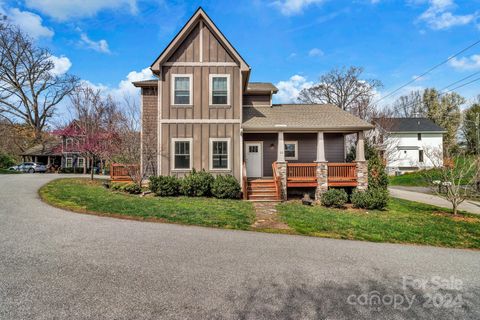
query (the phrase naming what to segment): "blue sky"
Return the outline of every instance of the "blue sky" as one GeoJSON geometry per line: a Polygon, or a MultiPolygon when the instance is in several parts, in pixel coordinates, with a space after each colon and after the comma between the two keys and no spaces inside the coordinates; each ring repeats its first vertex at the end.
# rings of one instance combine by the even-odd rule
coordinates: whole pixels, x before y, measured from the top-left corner
{"type": "MultiPolygon", "coordinates": [[[[270,81],[281,87],[276,102],[287,102],[293,100],[300,89],[316,81],[321,74],[334,67],[355,65],[365,67],[365,78],[375,78],[383,81],[384,87],[378,94],[382,96],[480,38],[480,0],[358,0],[352,1],[330,0],[285,0],[261,1],[257,0],[227,1],[93,0],[12,0],[0,2],[2,12],[37,40],[39,45],[48,47],[55,57],[59,74],[68,71],[116,96],[124,93],[137,94],[128,82],[149,77],[148,67],[198,7],[202,6],[252,68],[251,81],[270,81]]],[[[404,93],[412,89],[430,87],[442,88],[455,81],[480,70],[480,44],[399,92],[404,93]]],[[[457,91],[469,99],[480,94],[480,80],[457,91]]],[[[382,101],[387,103],[397,96],[382,101]]]]}

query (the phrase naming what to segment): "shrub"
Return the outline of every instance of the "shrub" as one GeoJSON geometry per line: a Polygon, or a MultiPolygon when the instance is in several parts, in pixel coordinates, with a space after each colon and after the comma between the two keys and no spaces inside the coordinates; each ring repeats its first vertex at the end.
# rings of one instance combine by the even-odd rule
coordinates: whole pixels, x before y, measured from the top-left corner
{"type": "Polygon", "coordinates": [[[364,192],[360,192],[356,190],[353,193],[351,199],[353,206],[357,208],[372,209],[378,209],[380,210],[386,208],[388,203],[389,195],[388,191],[383,189],[377,188],[370,188],[364,192]]]}
{"type": "Polygon", "coordinates": [[[124,187],[125,183],[111,183],[110,188],[111,189],[115,191],[122,191],[124,187]]]}
{"type": "Polygon", "coordinates": [[[348,200],[348,196],[344,189],[331,189],[327,191],[321,196],[321,204],[327,207],[334,207],[339,208],[343,207],[348,200]]]}
{"type": "Polygon", "coordinates": [[[149,178],[150,180],[149,189],[157,195],[162,197],[173,196],[178,196],[179,192],[180,185],[180,181],[177,177],[173,176],[153,176],[149,178]]]}
{"type": "Polygon", "coordinates": [[[134,183],[126,183],[128,184],[124,184],[122,188],[122,191],[132,194],[140,194],[142,191],[141,187],[138,185],[134,183]]]}
{"type": "Polygon", "coordinates": [[[0,168],[8,168],[15,165],[16,163],[14,157],[4,153],[0,153],[0,168]]]}
{"type": "Polygon", "coordinates": [[[216,198],[227,199],[237,199],[240,197],[241,189],[240,185],[236,178],[231,175],[227,175],[223,176],[219,174],[215,179],[212,185],[212,193],[216,198]]]}
{"type": "Polygon", "coordinates": [[[204,170],[198,172],[192,169],[192,172],[184,177],[181,181],[180,186],[180,193],[186,196],[206,197],[211,195],[211,190],[214,179],[213,175],[209,173],[204,170]]]}
{"type": "Polygon", "coordinates": [[[385,166],[383,161],[377,152],[372,155],[368,161],[368,177],[369,189],[380,189],[387,190],[389,179],[388,181],[388,177],[385,166]]]}

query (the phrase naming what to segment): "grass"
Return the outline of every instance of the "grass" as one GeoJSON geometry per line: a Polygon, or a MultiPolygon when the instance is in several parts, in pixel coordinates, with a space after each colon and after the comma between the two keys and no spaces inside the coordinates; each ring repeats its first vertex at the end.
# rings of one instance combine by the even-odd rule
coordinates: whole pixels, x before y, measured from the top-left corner
{"type": "Polygon", "coordinates": [[[165,222],[194,225],[247,230],[253,222],[255,217],[253,205],[248,202],[237,200],[223,200],[212,198],[158,197],[141,197],[112,191],[103,187],[101,181],[97,180],[92,181],[80,178],[68,178],[51,181],[40,189],[39,193],[43,200],[55,206],[79,212],[94,213],[110,216],[144,220],[155,220],[165,222]]]}
{"type": "Polygon", "coordinates": [[[317,206],[311,207],[302,205],[298,203],[284,203],[277,206],[280,218],[298,233],[306,235],[343,239],[362,240],[377,242],[406,243],[459,248],[480,248],[480,216],[465,214],[454,217],[448,210],[424,204],[392,198],[389,203],[387,211],[368,211],[352,209],[345,210],[333,209],[317,206]]]}
{"type": "Polygon", "coordinates": [[[0,168],[0,174],[18,174],[22,172],[11,170],[9,170],[4,168],[0,168]]]}

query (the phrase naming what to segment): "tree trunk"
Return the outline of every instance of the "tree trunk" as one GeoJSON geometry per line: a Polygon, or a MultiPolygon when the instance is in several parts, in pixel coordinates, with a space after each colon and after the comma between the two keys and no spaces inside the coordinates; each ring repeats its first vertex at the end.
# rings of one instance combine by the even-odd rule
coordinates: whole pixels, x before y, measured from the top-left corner
{"type": "Polygon", "coordinates": [[[91,157],[91,180],[95,179],[94,178],[94,157],[91,157]]]}
{"type": "Polygon", "coordinates": [[[458,207],[456,203],[453,203],[453,209],[452,207],[453,211],[453,215],[457,215],[458,211],[458,207]]]}

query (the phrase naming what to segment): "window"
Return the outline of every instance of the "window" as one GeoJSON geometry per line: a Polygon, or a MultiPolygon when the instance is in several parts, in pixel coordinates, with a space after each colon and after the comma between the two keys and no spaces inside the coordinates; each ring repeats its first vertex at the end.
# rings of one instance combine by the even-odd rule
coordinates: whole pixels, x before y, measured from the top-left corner
{"type": "Polygon", "coordinates": [[[68,157],[67,156],[65,165],[67,168],[71,168],[73,164],[73,159],[72,157],[68,157]]]}
{"type": "Polygon", "coordinates": [[[419,150],[419,162],[422,163],[424,162],[424,152],[423,150],[419,150]]]}
{"type": "Polygon", "coordinates": [[[252,153],[258,153],[258,146],[249,146],[249,151],[247,152],[252,153]]]}
{"type": "Polygon", "coordinates": [[[172,139],[172,157],[173,155],[172,164],[172,170],[190,170],[192,161],[192,139],[172,139]]]}
{"type": "Polygon", "coordinates": [[[230,75],[226,74],[227,75],[210,74],[210,105],[230,105],[230,95],[229,93],[230,89],[230,75]]]}
{"type": "Polygon", "coordinates": [[[85,159],[83,157],[79,157],[77,163],[77,167],[82,168],[85,166],[85,159]]]}
{"type": "Polygon", "coordinates": [[[192,74],[184,74],[180,75],[175,73],[172,77],[172,105],[192,105],[192,97],[193,93],[192,88],[192,74]]]}
{"type": "Polygon", "coordinates": [[[418,141],[421,141],[422,140],[422,136],[421,133],[418,133],[417,137],[418,141]]]}
{"type": "Polygon", "coordinates": [[[284,155],[286,160],[298,160],[298,142],[296,141],[286,141],[285,144],[285,151],[284,155]]]}
{"type": "Polygon", "coordinates": [[[230,138],[211,138],[210,141],[210,170],[230,170],[230,163],[229,159],[230,147],[230,138]]]}

